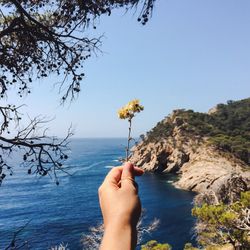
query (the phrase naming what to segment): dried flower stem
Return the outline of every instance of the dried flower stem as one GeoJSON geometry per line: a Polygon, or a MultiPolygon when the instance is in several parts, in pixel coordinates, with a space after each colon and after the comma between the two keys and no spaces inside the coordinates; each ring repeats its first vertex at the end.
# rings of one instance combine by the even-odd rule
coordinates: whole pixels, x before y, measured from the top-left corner
{"type": "Polygon", "coordinates": [[[129,124],[128,137],[127,143],[126,154],[126,160],[127,162],[129,158],[130,148],[130,142],[132,138],[131,139],[131,134],[132,122],[132,118],[128,119],[129,124]]]}
{"type": "Polygon", "coordinates": [[[132,119],[135,115],[135,114],[140,112],[144,110],[144,107],[141,105],[140,104],[138,99],[137,99],[130,101],[128,104],[121,108],[118,112],[118,117],[121,119],[127,119],[129,123],[128,137],[126,151],[126,160],[127,162],[129,158],[130,148],[130,142],[132,139],[131,135],[132,119]]]}

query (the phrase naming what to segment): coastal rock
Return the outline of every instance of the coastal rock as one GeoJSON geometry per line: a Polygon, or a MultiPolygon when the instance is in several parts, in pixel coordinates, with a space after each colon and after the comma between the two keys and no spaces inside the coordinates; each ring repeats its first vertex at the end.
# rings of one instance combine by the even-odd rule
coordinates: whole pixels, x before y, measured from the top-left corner
{"type": "Polygon", "coordinates": [[[217,152],[210,148],[200,146],[196,153],[192,154],[189,161],[180,169],[179,173],[181,177],[175,184],[176,186],[180,188],[197,192],[204,192],[210,189],[216,191],[231,175],[235,174],[242,175],[242,167],[231,159],[227,159],[224,155],[221,155],[217,152]]]}
{"type": "Polygon", "coordinates": [[[205,144],[197,145],[193,142],[190,141],[180,148],[174,148],[169,141],[163,141],[165,142],[151,143],[147,144],[141,143],[135,148],[133,149],[134,153],[130,160],[146,171],[169,173],[169,172],[178,174],[179,180],[173,184],[179,188],[192,191],[199,193],[214,192],[214,195],[220,200],[235,200],[234,196],[236,196],[242,191],[248,190],[250,188],[247,183],[250,183],[250,173],[247,171],[244,172],[244,168],[243,164],[232,157],[231,158],[226,154],[221,154],[211,147],[207,147],[205,144]],[[231,190],[233,190],[237,195],[233,195],[231,190]]]}
{"type": "Polygon", "coordinates": [[[175,111],[172,115],[163,120],[162,123],[171,122],[173,125],[171,132],[168,136],[161,137],[157,140],[145,140],[141,142],[133,149],[133,153],[130,159],[133,163],[147,171],[165,173],[173,173],[178,175],[179,179],[174,183],[175,187],[196,192],[203,195],[197,196],[197,201],[205,200],[214,204],[222,201],[226,203],[236,201],[242,191],[250,190],[250,175],[249,166],[231,154],[217,149],[207,143],[207,137],[191,136],[185,132],[185,121],[177,117],[178,111],[175,111]]]}
{"type": "Polygon", "coordinates": [[[164,143],[160,142],[162,143],[149,143],[145,148],[142,143],[136,146],[138,147],[131,150],[135,150],[131,160],[131,161],[136,162],[136,165],[148,171],[161,172],[165,169],[167,163],[167,159],[168,157],[172,152],[172,148],[168,147],[165,147],[164,143]]]}

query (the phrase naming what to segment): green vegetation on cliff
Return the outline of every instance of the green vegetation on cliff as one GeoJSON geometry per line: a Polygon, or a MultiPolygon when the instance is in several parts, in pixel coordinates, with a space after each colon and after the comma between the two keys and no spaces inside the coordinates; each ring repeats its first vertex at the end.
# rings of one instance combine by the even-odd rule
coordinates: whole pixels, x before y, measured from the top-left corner
{"type": "MultiPolygon", "coordinates": [[[[190,243],[186,243],[183,250],[197,250],[201,249],[208,250],[233,250],[235,249],[246,250],[250,249],[250,226],[249,222],[250,214],[250,190],[245,192],[241,192],[241,196],[239,200],[229,204],[225,204],[221,203],[216,205],[211,205],[204,203],[200,206],[195,206],[192,210],[192,215],[197,218],[197,223],[195,229],[197,236],[197,242],[199,247],[195,247],[190,243]]],[[[171,250],[172,248],[168,243],[161,244],[154,240],[152,240],[141,246],[141,250],[171,250]]]]}
{"type": "Polygon", "coordinates": [[[197,240],[201,246],[206,247],[213,244],[222,245],[229,243],[233,245],[235,249],[250,249],[250,227],[249,223],[250,211],[250,191],[242,192],[240,200],[230,204],[224,204],[212,205],[204,204],[200,207],[193,207],[192,214],[198,218],[198,224],[196,225],[196,229],[198,237],[197,240]]]}
{"type": "Polygon", "coordinates": [[[171,250],[172,248],[168,243],[164,243],[164,244],[159,243],[155,240],[152,240],[146,243],[146,244],[141,246],[141,250],[171,250]]]}
{"type": "Polygon", "coordinates": [[[184,132],[190,135],[198,136],[202,138],[207,137],[208,139],[208,143],[217,147],[218,149],[230,152],[243,161],[248,164],[250,164],[250,98],[249,98],[238,101],[228,101],[227,104],[218,104],[212,113],[203,113],[195,112],[192,110],[177,110],[173,112],[173,114],[160,122],[150,131],[147,134],[146,141],[154,141],[171,136],[175,127],[179,128],[184,132]]]}

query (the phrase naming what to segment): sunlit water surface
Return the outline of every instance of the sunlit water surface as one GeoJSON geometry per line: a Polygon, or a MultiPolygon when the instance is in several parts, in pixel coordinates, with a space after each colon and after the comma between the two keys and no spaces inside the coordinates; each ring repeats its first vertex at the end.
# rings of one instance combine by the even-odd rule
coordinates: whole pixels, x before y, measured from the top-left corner
{"type": "MultiPolygon", "coordinates": [[[[13,176],[8,176],[0,189],[0,250],[5,249],[11,240],[14,232],[30,221],[18,238],[28,241],[28,246],[24,249],[44,250],[63,242],[68,244],[69,249],[74,250],[82,249],[80,241],[82,234],[89,232],[89,228],[100,223],[102,219],[98,201],[97,190],[104,177],[113,166],[117,166],[120,163],[116,160],[124,154],[124,148],[126,143],[125,139],[74,139],[71,143],[71,154],[70,159],[67,163],[70,168],[71,177],[70,175],[60,177],[60,185],[56,186],[49,178],[44,178],[40,179],[26,174],[27,170],[19,168],[13,176]]],[[[191,216],[193,194],[182,190],[175,189],[171,184],[173,176],[165,175],[146,174],[137,179],[142,204],[146,211],[145,225],[155,218],[160,219],[160,224],[158,230],[149,235],[145,235],[143,242],[154,239],[160,242],[167,242],[171,244],[174,250],[181,250],[186,242],[192,242],[192,228],[194,224],[194,220],[191,216]]]]}

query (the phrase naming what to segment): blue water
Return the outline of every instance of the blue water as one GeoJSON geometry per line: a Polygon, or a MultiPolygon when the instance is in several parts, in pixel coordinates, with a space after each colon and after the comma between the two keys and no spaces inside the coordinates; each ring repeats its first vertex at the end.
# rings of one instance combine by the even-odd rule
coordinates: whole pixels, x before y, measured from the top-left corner
{"type": "MultiPolygon", "coordinates": [[[[89,227],[93,226],[99,223],[102,219],[98,203],[97,190],[103,179],[112,166],[118,165],[117,159],[124,155],[124,151],[125,139],[74,139],[71,143],[71,157],[67,163],[70,168],[70,172],[73,176],[60,176],[60,185],[56,186],[49,178],[45,177],[41,179],[26,174],[26,170],[19,168],[13,176],[8,176],[0,189],[0,250],[4,249],[12,238],[13,232],[28,222],[30,222],[18,237],[23,240],[27,240],[29,247],[25,249],[45,250],[50,247],[63,242],[68,243],[68,247],[72,250],[82,249],[80,242],[81,235],[88,232],[89,227]]],[[[194,224],[194,220],[191,216],[191,212],[193,195],[192,193],[173,188],[169,181],[174,177],[167,175],[146,174],[137,179],[142,205],[146,210],[146,224],[156,218],[160,219],[160,225],[158,229],[150,235],[146,235],[143,240],[145,242],[151,239],[170,243],[174,250],[181,250],[186,242],[192,242],[192,228],[194,224]]]]}

